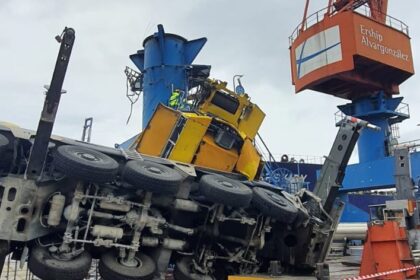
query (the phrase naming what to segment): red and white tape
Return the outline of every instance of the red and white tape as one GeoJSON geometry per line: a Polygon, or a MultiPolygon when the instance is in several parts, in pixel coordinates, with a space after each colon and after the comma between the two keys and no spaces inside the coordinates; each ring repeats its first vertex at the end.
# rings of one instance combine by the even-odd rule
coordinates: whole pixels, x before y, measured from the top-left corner
{"type": "Polygon", "coordinates": [[[342,279],[343,280],[360,280],[373,279],[382,276],[384,276],[401,272],[404,272],[417,269],[420,269],[420,265],[416,266],[415,266],[407,268],[394,270],[383,272],[362,276],[353,277],[342,279]]]}

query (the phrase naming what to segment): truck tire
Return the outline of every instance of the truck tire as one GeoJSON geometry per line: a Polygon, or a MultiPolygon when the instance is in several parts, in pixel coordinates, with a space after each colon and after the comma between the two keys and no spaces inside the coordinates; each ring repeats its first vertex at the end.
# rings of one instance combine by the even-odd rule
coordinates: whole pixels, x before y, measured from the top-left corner
{"type": "Polygon", "coordinates": [[[200,180],[199,185],[200,192],[209,200],[215,203],[220,203],[224,205],[235,207],[248,207],[252,198],[252,190],[248,187],[240,182],[236,180],[231,179],[221,175],[211,174],[207,175],[203,175],[200,180]]]}
{"type": "Polygon", "coordinates": [[[28,263],[29,270],[36,276],[44,280],[82,280],[88,275],[91,265],[92,258],[89,253],[85,251],[73,259],[60,259],[54,256],[49,252],[47,247],[37,246],[31,250],[28,263]]]}
{"type": "Polygon", "coordinates": [[[182,258],[176,262],[176,266],[174,272],[174,279],[177,280],[214,280],[214,278],[210,276],[206,275],[199,274],[192,271],[191,267],[192,261],[192,259],[188,257],[183,257],[185,258],[182,258]]]}
{"type": "Polygon", "coordinates": [[[143,190],[157,193],[166,194],[174,194],[178,192],[181,183],[183,179],[182,175],[177,171],[167,166],[149,161],[132,160],[127,163],[124,168],[123,173],[123,179],[135,187],[143,190]]]}
{"type": "Polygon", "coordinates": [[[298,209],[288,200],[282,196],[267,189],[256,187],[253,190],[253,197],[252,202],[254,206],[258,209],[265,215],[274,218],[278,221],[283,223],[290,224],[295,220],[298,214],[298,209]]]}
{"type": "Polygon", "coordinates": [[[115,160],[108,156],[100,152],[83,147],[70,145],[63,145],[58,148],[55,154],[54,161],[56,168],[67,176],[73,177],[84,180],[101,183],[113,181],[115,179],[119,166],[115,160]]]}
{"type": "Polygon", "coordinates": [[[99,264],[99,273],[104,280],[146,280],[153,279],[156,269],[156,265],[152,258],[144,254],[140,253],[135,254],[138,261],[139,265],[134,267],[126,266],[120,263],[118,255],[115,250],[111,250],[106,253],[102,255],[99,264]]]}

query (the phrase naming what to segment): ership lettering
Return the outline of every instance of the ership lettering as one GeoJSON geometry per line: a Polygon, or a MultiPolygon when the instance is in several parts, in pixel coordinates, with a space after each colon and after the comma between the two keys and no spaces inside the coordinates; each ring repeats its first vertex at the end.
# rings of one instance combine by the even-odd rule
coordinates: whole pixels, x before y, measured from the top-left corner
{"type": "Polygon", "coordinates": [[[376,31],[372,28],[368,28],[363,25],[360,25],[360,32],[362,36],[362,40],[361,42],[362,44],[379,52],[383,55],[390,55],[396,58],[401,59],[405,61],[409,61],[409,55],[404,53],[403,53],[401,49],[395,49],[384,46],[382,43],[384,39],[383,35],[377,31],[376,31]]]}

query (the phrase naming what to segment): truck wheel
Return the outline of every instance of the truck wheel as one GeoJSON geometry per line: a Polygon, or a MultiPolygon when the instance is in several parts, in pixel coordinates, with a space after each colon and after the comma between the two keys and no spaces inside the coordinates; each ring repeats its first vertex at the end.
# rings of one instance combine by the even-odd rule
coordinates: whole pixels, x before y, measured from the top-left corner
{"type": "Polygon", "coordinates": [[[57,148],[54,160],[56,168],[68,176],[99,183],[108,182],[114,180],[119,167],[118,163],[110,157],[100,152],[83,147],[70,145],[64,145],[57,148]]]}
{"type": "Polygon", "coordinates": [[[252,202],[256,208],[260,210],[264,215],[269,216],[274,218],[278,221],[283,223],[290,224],[295,220],[298,214],[298,209],[288,200],[282,196],[269,190],[258,187],[254,187],[253,190],[253,197],[252,202]]]}
{"type": "Polygon", "coordinates": [[[177,280],[213,280],[214,278],[210,276],[206,275],[199,274],[193,271],[192,267],[192,262],[191,258],[187,257],[185,257],[176,262],[176,266],[174,272],[174,279],[177,280]]]}
{"type": "Polygon", "coordinates": [[[156,265],[154,261],[148,256],[144,254],[140,253],[136,253],[137,266],[127,266],[121,263],[117,253],[114,249],[102,255],[99,264],[99,273],[104,280],[144,280],[153,279],[156,269],[156,265]]]}
{"type": "Polygon", "coordinates": [[[148,161],[144,161],[132,160],[127,163],[124,168],[123,174],[123,178],[129,183],[136,187],[147,191],[166,194],[174,194],[178,192],[179,186],[183,179],[182,175],[177,171],[173,169],[163,165],[148,161]]]}
{"type": "Polygon", "coordinates": [[[84,251],[79,255],[72,259],[61,259],[49,252],[47,247],[37,246],[31,250],[28,263],[29,270],[38,277],[44,280],[82,280],[88,275],[91,265],[92,258],[88,252],[84,251]]]}
{"type": "Polygon", "coordinates": [[[252,198],[252,190],[245,185],[240,182],[236,180],[231,179],[220,175],[211,174],[207,175],[203,175],[200,180],[199,185],[200,192],[209,200],[215,203],[220,203],[228,206],[237,207],[248,207],[252,198]]]}

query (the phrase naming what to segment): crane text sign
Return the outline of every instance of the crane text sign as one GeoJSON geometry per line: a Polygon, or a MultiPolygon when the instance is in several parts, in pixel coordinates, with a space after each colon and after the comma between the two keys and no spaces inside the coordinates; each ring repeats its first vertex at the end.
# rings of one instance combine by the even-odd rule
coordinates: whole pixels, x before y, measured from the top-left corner
{"type": "Polygon", "coordinates": [[[378,51],[379,52],[383,55],[391,55],[399,59],[406,60],[404,61],[409,61],[409,55],[404,53],[401,49],[394,49],[383,45],[384,37],[380,32],[373,29],[374,28],[369,28],[363,25],[360,25],[360,32],[362,35],[361,44],[371,48],[378,51]]]}
{"type": "Polygon", "coordinates": [[[356,53],[361,56],[398,68],[409,72],[413,72],[413,66],[410,43],[410,38],[402,32],[377,22],[371,19],[358,15],[354,16],[354,29],[356,42],[356,53]]]}

